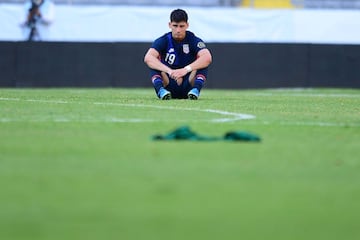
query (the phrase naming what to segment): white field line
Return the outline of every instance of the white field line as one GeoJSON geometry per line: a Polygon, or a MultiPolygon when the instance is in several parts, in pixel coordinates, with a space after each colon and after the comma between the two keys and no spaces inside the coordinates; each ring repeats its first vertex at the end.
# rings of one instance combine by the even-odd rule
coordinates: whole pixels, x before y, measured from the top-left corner
{"type": "Polygon", "coordinates": [[[66,104],[70,103],[70,102],[59,100],[45,100],[29,99],[12,98],[0,98],[0,101],[19,101],[32,102],[49,103],[62,104],[66,104]]]}
{"type": "MultiPolygon", "coordinates": [[[[207,120],[207,122],[219,123],[224,122],[234,122],[240,120],[255,119],[256,117],[254,115],[230,112],[221,110],[211,109],[189,108],[182,108],[170,106],[151,105],[141,104],[129,104],[106,102],[94,102],[90,104],[99,105],[107,105],[127,107],[153,108],[158,109],[176,110],[189,111],[204,112],[218,114],[226,118],[216,118],[207,120]]],[[[302,126],[309,126],[332,127],[360,127],[360,123],[343,123],[321,122],[293,121],[286,122],[284,121],[277,122],[277,121],[272,122],[266,121],[251,121],[246,124],[256,124],[269,125],[273,124],[289,126],[293,125],[302,126]]],[[[106,122],[133,123],[154,122],[158,122],[158,119],[140,118],[124,118],[111,117],[100,120],[106,122]]],[[[0,101],[16,101],[37,102],[42,103],[65,104],[71,104],[76,102],[71,102],[60,100],[47,100],[31,99],[9,98],[1,98],[0,96],[0,101]]],[[[78,121],[78,119],[75,120],[70,118],[61,117],[57,117],[49,119],[39,119],[27,120],[34,122],[48,121],[59,122],[71,122],[78,121]]],[[[20,121],[19,119],[1,118],[0,116],[0,122],[9,122],[20,121]]],[[[80,122],[97,122],[93,119],[81,119],[80,122]]],[[[180,122],[183,120],[171,120],[174,122],[178,121],[180,122]]],[[[81,102],[77,102],[81,104],[81,102]]]]}
{"type": "MultiPolygon", "coordinates": [[[[99,105],[107,105],[127,107],[151,108],[172,110],[191,111],[204,112],[217,114],[226,117],[224,118],[217,118],[207,120],[213,122],[231,122],[241,120],[254,119],[255,117],[254,115],[238,113],[224,111],[220,110],[212,109],[187,108],[174,107],[170,106],[149,105],[141,104],[127,104],[107,102],[94,102],[90,104],[99,105]]],[[[31,99],[9,98],[0,98],[0,101],[17,101],[36,102],[45,103],[66,104],[70,104],[74,102],[63,101],[61,100],[43,100],[31,99]]],[[[107,122],[152,122],[159,121],[156,119],[151,119],[145,118],[133,119],[123,118],[125,119],[117,118],[109,118],[104,120],[107,122]]],[[[59,119],[54,119],[54,121],[63,122],[67,122],[72,121],[69,119],[61,118],[59,119]]],[[[1,118],[0,122],[7,122],[11,121],[11,119],[1,118]]]]}
{"type": "Polygon", "coordinates": [[[218,114],[224,116],[231,116],[227,118],[213,119],[209,121],[213,122],[228,122],[240,120],[253,119],[255,118],[255,116],[248,114],[237,113],[219,110],[211,109],[190,108],[184,108],[168,106],[151,105],[139,104],[130,104],[112,103],[96,102],[93,104],[100,105],[112,105],[128,107],[134,107],[149,108],[164,109],[171,110],[192,111],[202,112],[213,113],[218,114]]]}

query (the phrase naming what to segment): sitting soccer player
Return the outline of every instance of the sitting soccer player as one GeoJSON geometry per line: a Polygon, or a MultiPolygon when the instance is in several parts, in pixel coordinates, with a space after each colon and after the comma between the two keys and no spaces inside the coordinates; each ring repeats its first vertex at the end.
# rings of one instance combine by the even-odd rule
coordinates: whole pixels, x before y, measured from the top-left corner
{"type": "Polygon", "coordinates": [[[168,100],[172,98],[198,100],[200,92],[206,80],[208,67],[212,61],[212,56],[210,52],[206,47],[205,43],[191,32],[187,30],[189,26],[187,13],[181,9],[177,9],[171,12],[170,17],[169,27],[172,31],[167,33],[155,40],[150,48],[145,55],[144,61],[150,69],[151,79],[157,95],[161,100],[168,100]]]}

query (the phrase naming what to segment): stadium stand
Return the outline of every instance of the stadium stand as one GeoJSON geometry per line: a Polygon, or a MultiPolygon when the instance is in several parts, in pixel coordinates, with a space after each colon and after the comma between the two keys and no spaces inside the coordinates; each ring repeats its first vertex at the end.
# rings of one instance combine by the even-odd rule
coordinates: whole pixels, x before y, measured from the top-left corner
{"type": "MultiPolygon", "coordinates": [[[[215,6],[224,7],[234,7],[265,8],[308,8],[331,9],[360,9],[360,0],[52,0],[57,4],[82,5],[80,4],[107,5],[120,5],[165,6],[200,6],[217,7],[215,6]]],[[[0,0],[0,3],[15,3],[19,4],[24,3],[25,0],[0,0]]]]}
{"type": "Polygon", "coordinates": [[[291,0],[243,0],[241,4],[242,7],[263,8],[293,8],[294,6],[291,0]]]}
{"type": "Polygon", "coordinates": [[[360,0],[293,0],[294,4],[301,4],[299,5],[305,8],[316,8],[325,9],[323,8],[330,9],[359,9],[360,7],[360,0]],[[300,3],[295,3],[295,2],[299,2],[300,3]]]}
{"type": "MultiPolygon", "coordinates": [[[[83,4],[104,5],[138,5],[161,6],[239,6],[242,0],[52,0],[56,4],[62,4],[79,5],[83,4]]],[[[0,0],[0,3],[24,3],[24,0],[0,0]]]]}
{"type": "Polygon", "coordinates": [[[243,0],[239,6],[245,7],[260,8],[309,8],[330,9],[360,9],[360,0],[243,0]]]}

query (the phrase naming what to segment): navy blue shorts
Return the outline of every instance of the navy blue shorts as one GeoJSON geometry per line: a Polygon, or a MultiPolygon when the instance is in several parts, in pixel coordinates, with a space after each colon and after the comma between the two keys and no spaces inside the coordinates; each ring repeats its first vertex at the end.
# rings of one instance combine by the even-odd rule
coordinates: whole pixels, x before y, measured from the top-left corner
{"type": "Polygon", "coordinates": [[[169,84],[164,88],[171,92],[172,98],[184,99],[188,98],[187,94],[192,88],[192,87],[189,81],[189,75],[191,74],[188,74],[183,77],[183,81],[181,85],[179,86],[175,80],[169,77],[169,84]]]}

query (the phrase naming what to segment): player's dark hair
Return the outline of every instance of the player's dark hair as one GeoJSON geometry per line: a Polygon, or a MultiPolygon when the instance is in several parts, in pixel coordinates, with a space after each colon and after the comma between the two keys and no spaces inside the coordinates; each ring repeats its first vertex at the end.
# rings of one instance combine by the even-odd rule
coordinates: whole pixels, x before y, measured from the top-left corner
{"type": "Polygon", "coordinates": [[[184,10],[180,9],[176,9],[171,12],[170,19],[171,22],[184,22],[182,21],[187,22],[188,20],[188,16],[186,12],[184,10]]]}

